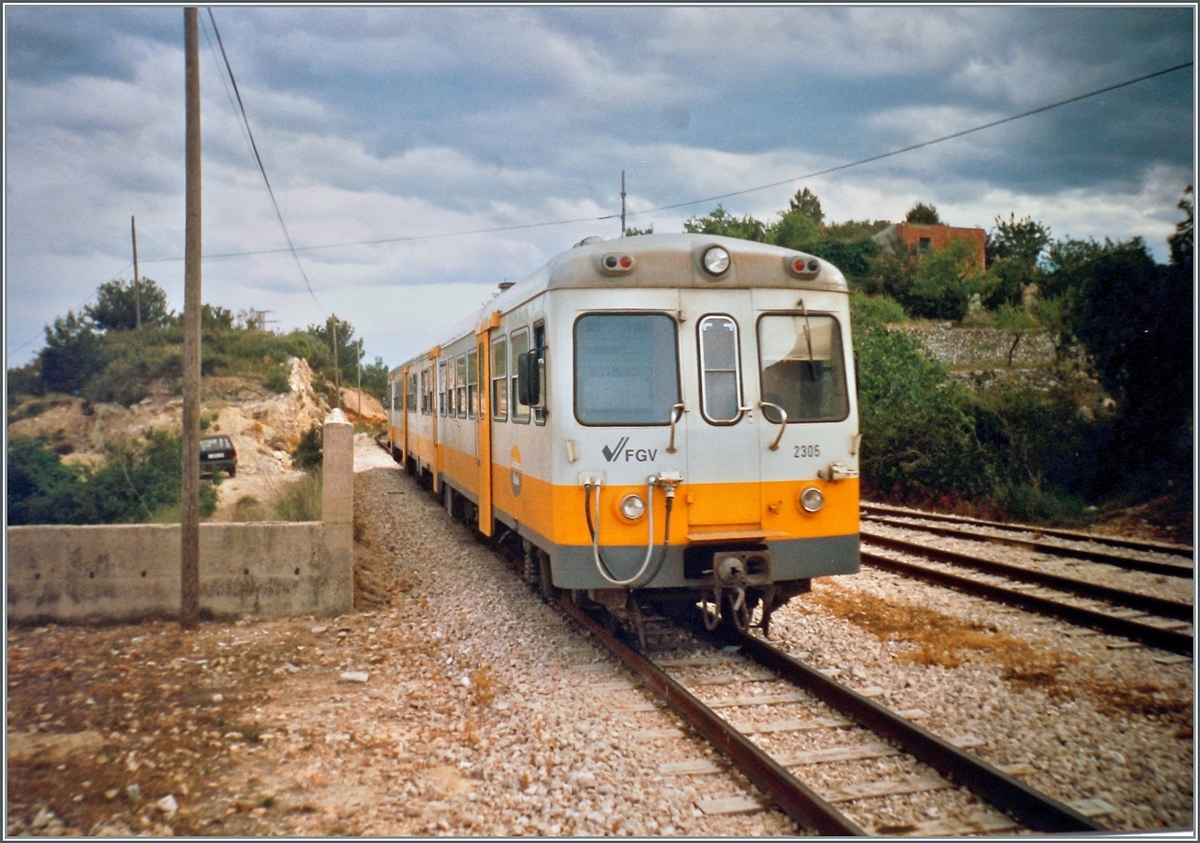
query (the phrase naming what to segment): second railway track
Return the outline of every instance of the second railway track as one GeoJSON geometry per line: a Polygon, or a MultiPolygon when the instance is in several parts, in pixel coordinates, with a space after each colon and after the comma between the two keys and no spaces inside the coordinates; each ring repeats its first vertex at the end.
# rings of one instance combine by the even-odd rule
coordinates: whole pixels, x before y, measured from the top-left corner
{"type": "MultiPolygon", "coordinates": [[[[1194,643],[1192,624],[1195,609],[1192,603],[1101,585],[1086,580],[1055,575],[1030,567],[1004,563],[961,552],[935,547],[929,543],[891,537],[864,530],[862,557],[863,563],[1006,604],[1126,638],[1182,655],[1192,655],[1194,643]],[[920,557],[933,562],[933,566],[899,558],[895,554],[920,557]],[[940,566],[972,569],[972,576],[940,566]],[[891,552],[884,555],[874,548],[891,552]]],[[[923,527],[911,526],[919,532],[923,527]]]]}

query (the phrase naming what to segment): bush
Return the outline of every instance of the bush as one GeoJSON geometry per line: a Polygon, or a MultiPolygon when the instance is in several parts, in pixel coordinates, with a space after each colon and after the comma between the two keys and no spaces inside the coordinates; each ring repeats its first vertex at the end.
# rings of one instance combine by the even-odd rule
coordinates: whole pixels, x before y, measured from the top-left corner
{"type": "Polygon", "coordinates": [[[916,500],[937,495],[980,497],[990,488],[972,418],[966,410],[969,398],[966,388],[949,380],[945,369],[915,336],[901,330],[888,330],[881,315],[894,315],[894,307],[871,297],[856,295],[851,299],[855,351],[858,357],[860,429],[864,437],[860,460],[864,496],[916,500]]]}
{"type": "Polygon", "coordinates": [[[283,490],[273,507],[274,514],[279,520],[297,522],[320,521],[322,516],[322,477],[319,471],[305,473],[306,474],[283,490]]]}
{"type": "Polygon", "coordinates": [[[309,471],[315,471],[320,469],[323,461],[323,430],[319,424],[315,424],[302,434],[296,447],[290,454],[294,466],[309,471]]]}
{"type": "MultiPolygon", "coordinates": [[[[9,521],[13,524],[100,524],[171,520],[178,521],[181,492],[181,442],[179,437],[158,431],[150,431],[143,442],[111,447],[102,465],[90,472],[73,465],[63,465],[60,456],[35,440],[12,440],[8,448],[9,485],[8,490],[9,521]]],[[[212,484],[204,480],[199,488],[199,507],[202,518],[209,516],[216,510],[217,494],[212,484]]]]}

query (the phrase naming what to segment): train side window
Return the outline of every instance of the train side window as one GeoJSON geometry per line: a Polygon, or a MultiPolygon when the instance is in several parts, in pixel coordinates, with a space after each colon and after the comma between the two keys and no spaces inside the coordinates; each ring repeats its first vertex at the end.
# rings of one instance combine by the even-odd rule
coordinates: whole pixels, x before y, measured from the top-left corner
{"type": "Polygon", "coordinates": [[[528,423],[530,419],[530,406],[519,403],[518,382],[516,361],[529,350],[529,332],[527,327],[511,333],[511,352],[514,363],[513,370],[510,375],[511,393],[512,418],[514,422],[528,423]]]}
{"type": "MultiPolygon", "coordinates": [[[[787,413],[787,422],[841,421],[850,414],[843,348],[839,324],[831,315],[767,314],[761,317],[758,326],[762,400],[779,406],[787,413]]],[[[779,423],[778,412],[764,407],[764,416],[772,423],[779,423]]]]}
{"type": "Polygon", "coordinates": [[[581,424],[592,426],[625,425],[670,425],[673,406],[681,402],[676,320],[662,313],[597,313],[580,316],[574,326],[575,416],[581,424]]]}
{"type": "Polygon", "coordinates": [[[741,416],[741,400],[742,390],[738,348],[738,332],[736,323],[731,317],[723,315],[713,315],[702,318],[697,325],[699,345],[701,404],[702,414],[707,421],[718,424],[736,422],[741,416]]]}
{"type": "Polygon", "coordinates": [[[546,351],[545,328],[544,323],[537,323],[534,327],[534,347],[536,351],[538,390],[539,399],[533,409],[534,422],[539,425],[545,425],[547,410],[546,379],[546,351]]]}
{"type": "Polygon", "coordinates": [[[466,355],[459,355],[456,362],[456,407],[457,415],[461,418],[467,417],[467,360],[466,355]]]}
{"type": "Polygon", "coordinates": [[[408,375],[407,408],[407,412],[417,412],[417,405],[416,401],[418,392],[417,388],[418,384],[417,373],[411,373],[408,375]]]}
{"type": "Polygon", "coordinates": [[[477,353],[474,349],[466,354],[466,401],[467,417],[474,420],[477,415],[477,392],[478,376],[477,353]]]}
{"type": "Polygon", "coordinates": [[[439,364],[437,388],[438,397],[438,414],[444,417],[452,414],[452,386],[453,374],[452,369],[447,367],[447,361],[443,360],[439,364]]]}
{"type": "Polygon", "coordinates": [[[427,370],[423,370],[419,372],[420,386],[420,411],[422,415],[428,415],[429,411],[428,396],[428,383],[427,370]]]}
{"type": "Polygon", "coordinates": [[[491,404],[493,421],[506,421],[508,414],[507,342],[504,337],[493,341],[491,348],[491,370],[492,374],[491,391],[491,404]]]}

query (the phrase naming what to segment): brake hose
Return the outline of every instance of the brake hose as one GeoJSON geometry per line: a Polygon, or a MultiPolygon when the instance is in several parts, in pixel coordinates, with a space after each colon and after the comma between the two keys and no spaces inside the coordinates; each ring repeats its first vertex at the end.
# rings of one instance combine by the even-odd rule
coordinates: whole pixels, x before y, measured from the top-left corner
{"type": "Polygon", "coordinates": [[[670,514],[674,496],[668,492],[666,531],[664,537],[663,550],[658,561],[649,577],[645,577],[653,555],[653,495],[654,483],[651,479],[647,484],[648,492],[648,531],[649,537],[646,555],[639,570],[630,578],[622,580],[613,575],[607,564],[603,559],[599,549],[598,525],[600,520],[600,485],[596,484],[596,517],[593,523],[591,508],[591,497],[592,483],[585,484],[585,517],[592,541],[594,562],[601,577],[613,585],[621,587],[629,587],[641,580],[648,582],[657,575],[665,559],[669,536],[670,514]]]}

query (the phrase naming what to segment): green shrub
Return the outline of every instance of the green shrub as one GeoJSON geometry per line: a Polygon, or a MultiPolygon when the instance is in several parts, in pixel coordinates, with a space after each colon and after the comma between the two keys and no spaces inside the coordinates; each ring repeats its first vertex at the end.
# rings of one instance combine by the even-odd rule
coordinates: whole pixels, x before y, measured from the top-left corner
{"type": "MultiPolygon", "coordinates": [[[[100,524],[171,520],[178,521],[181,492],[181,445],[179,437],[159,431],[150,431],[143,442],[113,446],[100,466],[90,472],[75,465],[63,465],[59,455],[47,449],[43,443],[27,439],[10,441],[7,454],[9,474],[8,499],[10,523],[100,524]]],[[[205,480],[199,488],[199,507],[202,518],[209,516],[216,510],[217,494],[213,485],[205,480]]]]}
{"type": "Polygon", "coordinates": [[[290,378],[290,365],[286,362],[275,365],[268,368],[263,380],[265,387],[278,394],[286,394],[291,391],[290,378]]]}
{"type": "Polygon", "coordinates": [[[308,521],[320,521],[322,516],[322,474],[318,471],[305,473],[301,478],[290,484],[280,494],[273,507],[274,514],[279,520],[295,522],[308,521]]]}
{"type": "Polygon", "coordinates": [[[323,461],[323,429],[319,424],[315,424],[302,434],[296,447],[290,454],[294,466],[308,471],[315,471],[320,469],[323,461]]]}

